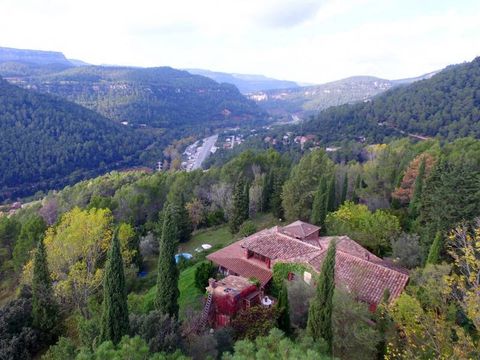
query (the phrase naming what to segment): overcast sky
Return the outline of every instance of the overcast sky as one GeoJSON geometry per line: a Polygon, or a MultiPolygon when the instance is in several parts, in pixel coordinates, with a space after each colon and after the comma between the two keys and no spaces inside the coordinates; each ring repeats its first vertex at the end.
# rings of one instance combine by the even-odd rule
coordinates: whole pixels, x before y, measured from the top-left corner
{"type": "Polygon", "coordinates": [[[220,71],[268,75],[275,78],[314,83],[320,83],[356,75],[373,75],[390,79],[411,77],[442,68],[449,64],[469,61],[480,54],[480,0],[218,0],[0,0],[0,46],[62,51],[67,57],[79,59],[95,64],[112,64],[146,66],[171,66],[177,68],[200,68],[220,71]]]}

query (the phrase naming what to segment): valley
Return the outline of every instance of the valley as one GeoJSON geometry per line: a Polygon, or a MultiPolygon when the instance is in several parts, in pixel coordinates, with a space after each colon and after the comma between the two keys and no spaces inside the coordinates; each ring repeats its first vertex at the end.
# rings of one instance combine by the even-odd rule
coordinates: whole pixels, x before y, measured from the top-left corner
{"type": "Polygon", "coordinates": [[[480,57],[418,77],[392,81],[370,76],[357,76],[324,84],[305,86],[264,76],[162,67],[100,66],[70,59],[58,52],[0,48],[0,359],[82,360],[115,359],[150,360],[265,360],[479,359],[480,247],[480,57]]]}

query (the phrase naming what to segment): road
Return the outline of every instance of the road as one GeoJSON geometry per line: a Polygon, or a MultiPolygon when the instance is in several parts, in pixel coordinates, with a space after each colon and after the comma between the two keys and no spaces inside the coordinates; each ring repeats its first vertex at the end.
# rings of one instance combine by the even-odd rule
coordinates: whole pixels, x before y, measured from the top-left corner
{"type": "Polygon", "coordinates": [[[207,138],[203,139],[203,143],[201,149],[197,149],[197,151],[195,155],[195,160],[191,169],[192,171],[198,169],[200,169],[202,164],[205,160],[210,154],[211,149],[215,144],[218,139],[218,134],[213,135],[207,138]]]}

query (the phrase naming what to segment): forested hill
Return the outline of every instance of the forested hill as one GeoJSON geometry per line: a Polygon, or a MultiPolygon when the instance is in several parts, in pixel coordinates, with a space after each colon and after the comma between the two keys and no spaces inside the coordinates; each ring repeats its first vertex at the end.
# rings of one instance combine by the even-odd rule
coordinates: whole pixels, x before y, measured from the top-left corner
{"type": "Polygon", "coordinates": [[[68,102],[62,99],[22,89],[0,79],[0,200],[9,196],[31,194],[36,190],[56,187],[77,181],[90,171],[90,175],[101,173],[111,168],[133,164],[141,151],[153,141],[152,136],[134,133],[132,129],[118,125],[98,114],[73,103],[68,102]]]}
{"type": "Polygon", "coordinates": [[[145,68],[91,66],[83,66],[45,74],[36,75],[16,76],[6,79],[23,87],[34,89],[40,92],[54,94],[98,112],[106,117],[115,121],[138,125],[143,124],[154,127],[161,128],[220,126],[228,126],[241,122],[261,119],[266,116],[255,103],[245,98],[234,85],[220,84],[206,77],[195,75],[168,67],[145,68]]]}
{"type": "Polygon", "coordinates": [[[199,69],[185,69],[190,73],[204,76],[212,79],[220,83],[229,83],[234,85],[244,94],[246,94],[263,90],[277,89],[288,89],[297,88],[298,84],[292,81],[274,79],[261,75],[230,73],[218,72],[199,69]]]}
{"type": "Polygon", "coordinates": [[[323,140],[327,142],[364,137],[372,141],[380,141],[387,135],[392,134],[402,135],[407,133],[421,136],[432,137],[438,136],[447,139],[451,139],[468,136],[480,138],[480,56],[471,62],[448,67],[433,77],[406,86],[395,88],[376,97],[371,101],[361,104],[340,106],[323,111],[314,119],[303,124],[303,131],[316,133],[323,140]]]}
{"type": "Polygon", "coordinates": [[[370,76],[356,76],[319,85],[281,89],[276,89],[252,93],[248,96],[254,100],[264,109],[270,113],[276,115],[288,115],[293,113],[305,115],[311,114],[325,109],[334,106],[362,101],[372,97],[391,88],[393,85],[392,81],[370,76]]]}
{"type": "Polygon", "coordinates": [[[3,47],[0,47],[0,62],[19,62],[24,63],[41,65],[54,64],[60,64],[68,66],[72,66],[72,64],[65,58],[64,54],[60,52],[48,51],[37,50],[19,49],[3,47]]]}

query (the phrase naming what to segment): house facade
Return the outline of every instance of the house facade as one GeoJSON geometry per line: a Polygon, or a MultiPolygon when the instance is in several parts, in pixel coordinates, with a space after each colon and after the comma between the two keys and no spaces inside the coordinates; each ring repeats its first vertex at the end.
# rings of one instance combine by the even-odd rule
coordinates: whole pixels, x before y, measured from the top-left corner
{"type": "Polygon", "coordinates": [[[272,268],[275,263],[280,262],[300,263],[306,265],[312,271],[306,271],[303,275],[304,280],[309,283],[314,276],[319,273],[329,245],[331,241],[336,241],[336,256],[335,277],[336,285],[344,288],[355,296],[359,300],[369,304],[372,311],[381,302],[385,289],[389,290],[390,296],[389,301],[393,300],[400,295],[408,281],[408,271],[378,257],[361,246],[347,236],[331,236],[325,237],[319,236],[320,227],[300,221],[284,226],[276,226],[272,228],[263,230],[230,245],[207,256],[207,258],[217,265],[223,274],[238,276],[248,279],[256,278],[264,288],[272,278],[272,268]]]}

